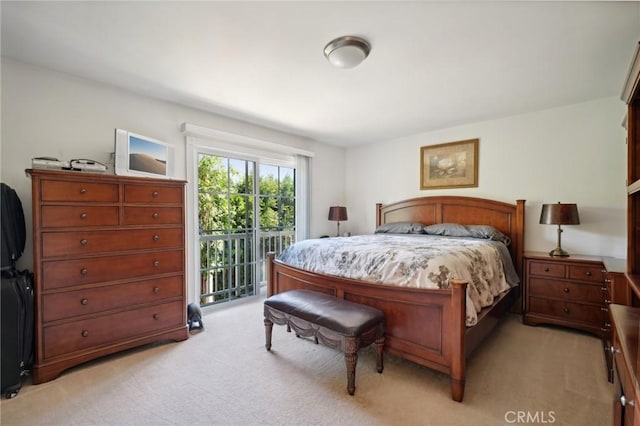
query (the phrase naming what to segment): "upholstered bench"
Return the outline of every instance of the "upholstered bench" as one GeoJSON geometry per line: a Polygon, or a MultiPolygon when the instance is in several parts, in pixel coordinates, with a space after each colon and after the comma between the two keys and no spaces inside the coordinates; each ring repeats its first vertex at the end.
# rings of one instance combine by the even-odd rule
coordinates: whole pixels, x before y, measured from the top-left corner
{"type": "Polygon", "coordinates": [[[355,391],[355,374],[358,355],[358,350],[375,342],[377,357],[377,373],[383,373],[383,352],[385,328],[383,312],[375,308],[340,299],[326,294],[307,290],[291,290],[268,297],[264,303],[264,321],[266,337],[266,349],[271,350],[272,330],[273,324],[286,325],[288,331],[295,330],[296,336],[313,337],[316,343],[320,342],[327,346],[340,349],[344,352],[347,371],[347,391],[352,396],[355,391]]]}

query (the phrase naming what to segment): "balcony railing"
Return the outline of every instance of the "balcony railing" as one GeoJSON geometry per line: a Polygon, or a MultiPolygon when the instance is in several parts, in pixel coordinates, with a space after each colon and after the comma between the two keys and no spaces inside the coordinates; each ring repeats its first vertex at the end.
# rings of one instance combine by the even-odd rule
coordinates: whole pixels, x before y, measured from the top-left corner
{"type": "Polygon", "coordinates": [[[201,282],[201,293],[200,304],[204,306],[228,301],[255,294],[258,288],[266,284],[266,254],[271,251],[279,253],[295,241],[295,230],[259,232],[257,251],[253,248],[254,232],[230,234],[200,236],[201,282]]]}

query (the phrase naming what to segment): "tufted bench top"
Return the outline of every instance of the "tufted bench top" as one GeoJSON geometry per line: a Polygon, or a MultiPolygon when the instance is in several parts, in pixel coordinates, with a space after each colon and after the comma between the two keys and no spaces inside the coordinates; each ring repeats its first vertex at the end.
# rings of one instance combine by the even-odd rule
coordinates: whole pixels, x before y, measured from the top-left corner
{"type": "Polygon", "coordinates": [[[368,306],[351,302],[322,293],[306,290],[291,290],[270,296],[264,301],[265,305],[317,325],[322,326],[346,336],[358,336],[367,330],[384,321],[384,314],[381,310],[368,306]]]}

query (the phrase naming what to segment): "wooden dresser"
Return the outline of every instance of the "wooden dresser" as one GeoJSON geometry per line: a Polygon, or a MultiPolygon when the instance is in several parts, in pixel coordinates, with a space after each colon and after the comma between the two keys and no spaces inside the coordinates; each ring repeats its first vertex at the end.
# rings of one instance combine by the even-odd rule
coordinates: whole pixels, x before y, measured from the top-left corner
{"type": "Polygon", "coordinates": [[[130,177],[78,172],[32,169],[26,171],[32,178],[34,270],[35,276],[35,361],[33,371],[33,383],[38,384],[55,378],[64,370],[83,362],[132,347],[160,340],[184,340],[189,336],[186,322],[184,181],[130,177]]]}
{"type": "Polygon", "coordinates": [[[640,386],[638,380],[638,371],[640,367],[639,349],[640,343],[640,308],[636,308],[615,304],[610,306],[613,325],[613,344],[610,350],[613,354],[616,374],[615,380],[614,407],[614,425],[640,426],[640,404],[638,400],[640,393],[640,386]]]}
{"type": "Polygon", "coordinates": [[[525,257],[525,303],[523,320],[525,324],[534,325],[545,323],[569,327],[586,331],[605,339],[610,334],[610,324],[608,312],[608,306],[611,301],[609,283],[606,279],[606,271],[600,258],[583,256],[559,257],[552,257],[545,253],[526,252],[525,257]]]}

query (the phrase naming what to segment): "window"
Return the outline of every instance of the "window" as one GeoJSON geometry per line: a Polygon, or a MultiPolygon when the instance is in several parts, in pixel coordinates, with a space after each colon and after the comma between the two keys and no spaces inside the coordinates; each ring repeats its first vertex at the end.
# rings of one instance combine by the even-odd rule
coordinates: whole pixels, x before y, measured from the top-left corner
{"type": "Polygon", "coordinates": [[[308,210],[305,203],[308,198],[308,155],[289,155],[225,143],[217,139],[205,139],[187,136],[188,211],[187,226],[187,245],[193,249],[187,251],[189,294],[189,299],[199,301],[202,306],[216,304],[258,294],[261,286],[266,285],[266,253],[273,251],[278,253],[299,238],[308,238],[308,210]]]}

